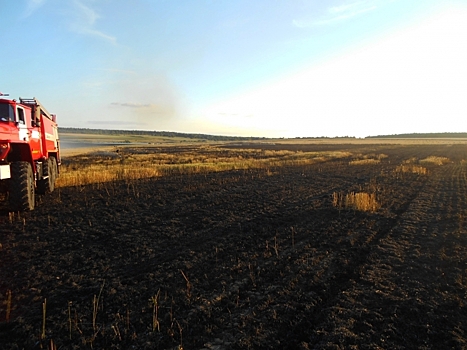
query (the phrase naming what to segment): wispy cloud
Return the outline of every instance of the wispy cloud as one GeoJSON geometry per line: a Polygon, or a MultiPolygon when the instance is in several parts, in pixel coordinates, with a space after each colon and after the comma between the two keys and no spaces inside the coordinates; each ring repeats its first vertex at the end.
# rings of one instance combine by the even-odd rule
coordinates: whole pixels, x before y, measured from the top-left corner
{"type": "Polygon", "coordinates": [[[45,0],[28,0],[27,3],[25,12],[23,16],[23,18],[27,18],[28,17],[44,4],[47,1],[45,0]]]}
{"type": "MultiPolygon", "coordinates": [[[[57,7],[62,9],[65,17],[64,20],[67,23],[70,30],[76,33],[95,37],[99,39],[102,39],[115,45],[117,42],[116,37],[110,35],[96,29],[95,27],[97,20],[102,17],[92,8],[88,5],[85,4],[85,0],[70,0],[64,1],[62,0],[59,4],[57,1],[57,7]]],[[[26,18],[30,16],[46,3],[49,0],[27,0],[26,9],[22,17],[26,18]]]]}
{"type": "Polygon", "coordinates": [[[110,104],[113,106],[123,107],[138,108],[149,108],[155,106],[155,105],[151,104],[129,103],[131,102],[124,103],[114,102],[110,104]]]}
{"type": "MultiPolygon", "coordinates": [[[[116,45],[116,38],[101,31],[95,29],[95,25],[96,21],[101,17],[96,11],[79,0],[74,0],[72,4],[73,6],[73,16],[74,18],[69,25],[71,30],[77,33],[93,36],[102,39],[116,45]]],[[[45,1],[43,0],[35,0],[38,1],[45,1]]]]}
{"type": "Polygon", "coordinates": [[[170,117],[174,116],[175,112],[174,106],[166,103],[156,104],[158,103],[145,103],[123,102],[113,102],[109,105],[115,108],[128,108],[132,109],[135,113],[139,113],[141,115],[149,115],[163,117],[170,117]]]}
{"type": "Polygon", "coordinates": [[[318,19],[315,18],[311,19],[296,19],[292,21],[293,25],[300,28],[306,28],[315,26],[319,26],[333,24],[345,20],[353,18],[364,13],[372,11],[378,8],[384,0],[360,0],[349,3],[345,3],[341,5],[329,7],[325,15],[318,19]]]}

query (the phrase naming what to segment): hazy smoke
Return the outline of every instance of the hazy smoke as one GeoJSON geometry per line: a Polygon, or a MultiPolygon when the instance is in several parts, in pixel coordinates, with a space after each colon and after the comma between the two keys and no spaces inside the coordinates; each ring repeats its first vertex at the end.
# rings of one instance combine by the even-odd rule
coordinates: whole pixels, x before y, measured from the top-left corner
{"type": "Polygon", "coordinates": [[[114,102],[110,102],[110,107],[114,114],[121,121],[130,121],[137,124],[144,125],[148,128],[159,129],[163,128],[168,129],[176,129],[177,119],[179,113],[180,99],[175,88],[163,74],[148,74],[142,76],[135,74],[113,86],[112,96],[114,96],[114,102]]]}

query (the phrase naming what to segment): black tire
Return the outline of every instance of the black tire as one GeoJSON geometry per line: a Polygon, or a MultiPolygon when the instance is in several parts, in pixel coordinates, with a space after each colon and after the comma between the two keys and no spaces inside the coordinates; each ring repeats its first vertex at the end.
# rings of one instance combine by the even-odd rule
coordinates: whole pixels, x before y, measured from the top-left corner
{"type": "Polygon", "coordinates": [[[35,184],[33,171],[30,162],[20,161],[11,163],[10,167],[11,171],[9,194],[10,209],[13,211],[30,211],[34,209],[35,203],[35,184]]]}
{"type": "Polygon", "coordinates": [[[54,167],[52,159],[54,159],[55,158],[50,158],[45,162],[43,162],[43,177],[46,177],[45,178],[38,181],[37,190],[38,194],[44,194],[54,192],[56,172],[54,171],[54,167]]]}
{"type": "Polygon", "coordinates": [[[59,173],[58,175],[58,168],[57,161],[55,157],[51,157],[52,162],[52,166],[54,178],[54,188],[55,186],[55,182],[58,177],[59,173]]]}

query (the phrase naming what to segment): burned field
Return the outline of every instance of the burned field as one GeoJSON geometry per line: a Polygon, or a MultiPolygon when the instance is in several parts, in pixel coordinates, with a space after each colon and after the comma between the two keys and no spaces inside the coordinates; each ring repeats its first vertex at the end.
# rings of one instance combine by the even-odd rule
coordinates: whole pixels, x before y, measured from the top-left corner
{"type": "MultiPolygon", "coordinates": [[[[54,193],[40,198],[36,211],[22,214],[1,213],[0,250],[0,349],[174,349],[256,349],[421,348],[467,348],[467,146],[455,145],[252,145],[248,147],[271,152],[343,152],[337,157],[321,156],[310,162],[266,163],[262,165],[213,172],[203,168],[196,172],[168,171],[154,178],[117,179],[105,182],[59,187],[54,193]],[[375,205],[360,207],[356,204],[358,198],[375,205]]],[[[225,147],[219,151],[239,158],[237,146],[225,147]]],[[[84,159],[77,156],[66,160],[69,169],[84,159]]],[[[174,147],[164,152],[183,153],[183,149],[174,147]]],[[[104,162],[104,155],[86,161],[104,162]]]]}

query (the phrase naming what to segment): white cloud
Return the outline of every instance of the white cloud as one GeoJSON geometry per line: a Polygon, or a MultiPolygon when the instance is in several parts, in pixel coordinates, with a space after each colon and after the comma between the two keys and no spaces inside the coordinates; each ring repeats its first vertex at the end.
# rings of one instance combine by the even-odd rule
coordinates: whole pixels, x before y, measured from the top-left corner
{"type": "Polygon", "coordinates": [[[350,14],[357,13],[363,9],[374,6],[371,1],[358,1],[353,3],[330,7],[327,11],[331,14],[338,14],[345,13],[350,14]]]}
{"type": "Polygon", "coordinates": [[[328,8],[326,14],[318,19],[314,18],[310,19],[296,19],[292,21],[294,25],[300,28],[304,28],[316,26],[327,25],[339,22],[345,20],[350,19],[357,16],[374,10],[378,8],[382,2],[381,0],[363,0],[350,3],[346,3],[338,6],[333,6],[328,8]]]}
{"type": "Polygon", "coordinates": [[[113,36],[108,35],[100,31],[89,28],[83,28],[78,26],[76,27],[75,25],[74,29],[79,33],[88,35],[103,39],[115,45],[117,42],[115,37],[113,36]]]}
{"type": "MultiPolygon", "coordinates": [[[[58,8],[66,9],[64,12],[66,17],[65,20],[68,24],[69,29],[74,32],[81,34],[95,37],[106,41],[116,45],[117,41],[115,37],[98,30],[95,27],[96,22],[101,16],[93,9],[89,6],[85,4],[83,0],[60,0],[60,3],[56,3],[58,8]]],[[[28,0],[27,3],[23,18],[26,18],[30,16],[47,2],[49,0],[28,0]]]]}
{"type": "Polygon", "coordinates": [[[93,25],[100,16],[92,9],[84,5],[81,1],[77,0],[74,0],[74,3],[76,6],[80,11],[80,17],[86,22],[90,25],[93,25]]]}
{"type": "Polygon", "coordinates": [[[72,20],[69,26],[71,30],[77,33],[87,35],[93,36],[104,40],[114,44],[117,42],[115,37],[107,34],[94,28],[96,21],[101,17],[98,13],[90,7],[85,5],[82,1],[78,0],[73,0],[73,14],[74,20],[72,20]]]}
{"type": "Polygon", "coordinates": [[[25,14],[24,12],[23,18],[27,18],[39,8],[45,4],[46,0],[28,0],[27,2],[26,9],[25,14]]]}

